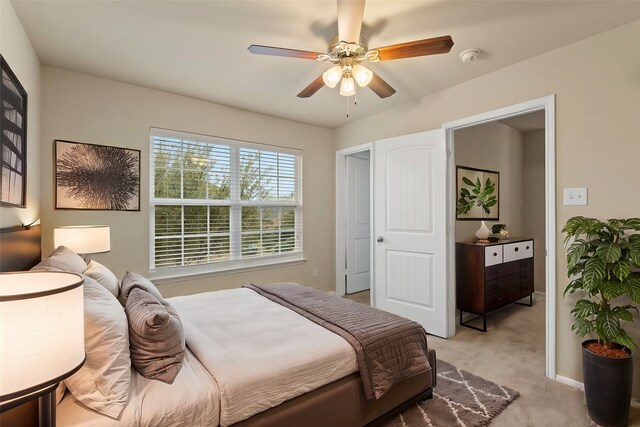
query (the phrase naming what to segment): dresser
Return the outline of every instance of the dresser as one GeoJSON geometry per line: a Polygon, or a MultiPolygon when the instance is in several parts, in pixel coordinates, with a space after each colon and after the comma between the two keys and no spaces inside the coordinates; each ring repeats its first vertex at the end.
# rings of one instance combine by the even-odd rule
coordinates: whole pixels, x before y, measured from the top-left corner
{"type": "Polygon", "coordinates": [[[460,242],[456,243],[456,295],[457,307],[460,312],[460,325],[486,332],[486,325],[487,313],[527,297],[529,298],[528,304],[521,304],[531,307],[534,288],[534,275],[533,271],[534,263],[534,241],[530,238],[513,238],[492,243],[472,243],[460,242]],[[482,316],[483,324],[482,329],[465,322],[463,317],[466,312],[482,316]]]}

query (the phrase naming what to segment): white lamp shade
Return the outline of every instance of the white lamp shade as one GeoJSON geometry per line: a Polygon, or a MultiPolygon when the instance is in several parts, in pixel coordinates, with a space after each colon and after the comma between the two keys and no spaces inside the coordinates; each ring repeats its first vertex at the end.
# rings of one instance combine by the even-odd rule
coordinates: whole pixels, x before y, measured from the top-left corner
{"type": "Polygon", "coordinates": [[[355,88],[354,79],[351,77],[347,78],[343,78],[341,83],[340,90],[340,95],[345,96],[351,96],[355,94],[355,88]]]}
{"type": "Polygon", "coordinates": [[[323,81],[328,87],[333,88],[335,87],[342,77],[343,73],[342,66],[336,65],[328,70],[322,75],[323,81]]]}
{"type": "Polygon", "coordinates": [[[359,64],[354,66],[352,73],[355,80],[360,87],[364,87],[368,85],[371,81],[373,77],[373,72],[367,68],[359,64]]]}
{"type": "Polygon", "coordinates": [[[82,364],[85,358],[84,343],[83,282],[81,276],[72,273],[54,272],[30,272],[22,273],[0,274],[0,397],[3,403],[55,384],[68,376],[82,364]]]}
{"type": "Polygon", "coordinates": [[[90,225],[88,226],[63,226],[54,228],[54,245],[56,248],[60,246],[65,246],[79,254],[90,254],[101,253],[110,251],[110,227],[102,225],[90,225]]]}

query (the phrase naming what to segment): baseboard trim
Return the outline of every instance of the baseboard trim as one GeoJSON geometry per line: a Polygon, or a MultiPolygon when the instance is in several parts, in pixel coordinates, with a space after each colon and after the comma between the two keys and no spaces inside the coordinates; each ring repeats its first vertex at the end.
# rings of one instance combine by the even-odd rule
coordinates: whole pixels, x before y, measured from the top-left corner
{"type": "Polygon", "coordinates": [[[556,375],[555,380],[556,378],[556,381],[561,383],[578,389],[582,391],[584,391],[584,385],[583,383],[573,379],[560,375],[556,375]]]}
{"type": "Polygon", "coordinates": [[[534,291],[534,293],[544,296],[546,296],[546,292],[542,291],[534,291]]]}
{"type": "Polygon", "coordinates": [[[635,408],[640,409],[640,400],[633,398],[631,400],[631,406],[635,408]]]}

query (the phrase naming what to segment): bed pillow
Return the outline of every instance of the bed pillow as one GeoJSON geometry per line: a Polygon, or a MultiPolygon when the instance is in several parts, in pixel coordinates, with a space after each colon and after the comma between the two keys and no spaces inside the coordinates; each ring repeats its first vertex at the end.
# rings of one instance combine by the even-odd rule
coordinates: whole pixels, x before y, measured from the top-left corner
{"type": "Polygon", "coordinates": [[[182,365],[185,353],[185,341],[182,324],[174,308],[168,303],[163,304],[155,298],[153,294],[139,288],[133,288],[128,295],[125,310],[129,326],[130,353],[132,364],[141,375],[146,378],[159,380],[169,384],[172,384],[182,365]]]}
{"type": "Polygon", "coordinates": [[[89,408],[113,418],[117,418],[127,403],[129,386],[131,379],[131,363],[129,349],[129,341],[127,319],[123,308],[114,296],[108,290],[93,279],[85,276],[84,287],[84,316],[86,361],[80,370],[65,380],[66,386],[76,399],[89,408]]]}
{"type": "Polygon", "coordinates": [[[159,291],[153,283],[148,279],[136,273],[131,272],[127,272],[122,279],[120,286],[120,293],[118,298],[122,306],[126,307],[127,300],[131,291],[136,288],[138,288],[151,294],[162,304],[167,305],[159,291]]]}
{"type": "Polygon", "coordinates": [[[103,286],[108,290],[117,298],[119,291],[119,282],[115,274],[111,272],[108,268],[92,259],[88,265],[88,268],[83,274],[90,277],[95,280],[103,286]]]}
{"type": "Polygon", "coordinates": [[[87,264],[81,257],[72,250],[64,246],[60,246],[45,259],[31,269],[35,271],[60,271],[83,274],[87,268],[87,264]]]}

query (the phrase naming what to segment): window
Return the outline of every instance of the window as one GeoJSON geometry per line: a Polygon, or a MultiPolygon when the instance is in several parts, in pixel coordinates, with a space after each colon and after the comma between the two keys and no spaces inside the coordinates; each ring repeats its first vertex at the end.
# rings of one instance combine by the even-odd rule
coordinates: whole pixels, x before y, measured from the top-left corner
{"type": "Polygon", "coordinates": [[[151,200],[150,205],[151,239],[151,270],[201,266],[197,271],[222,270],[302,258],[302,151],[220,138],[189,134],[151,128],[151,200]]]}

